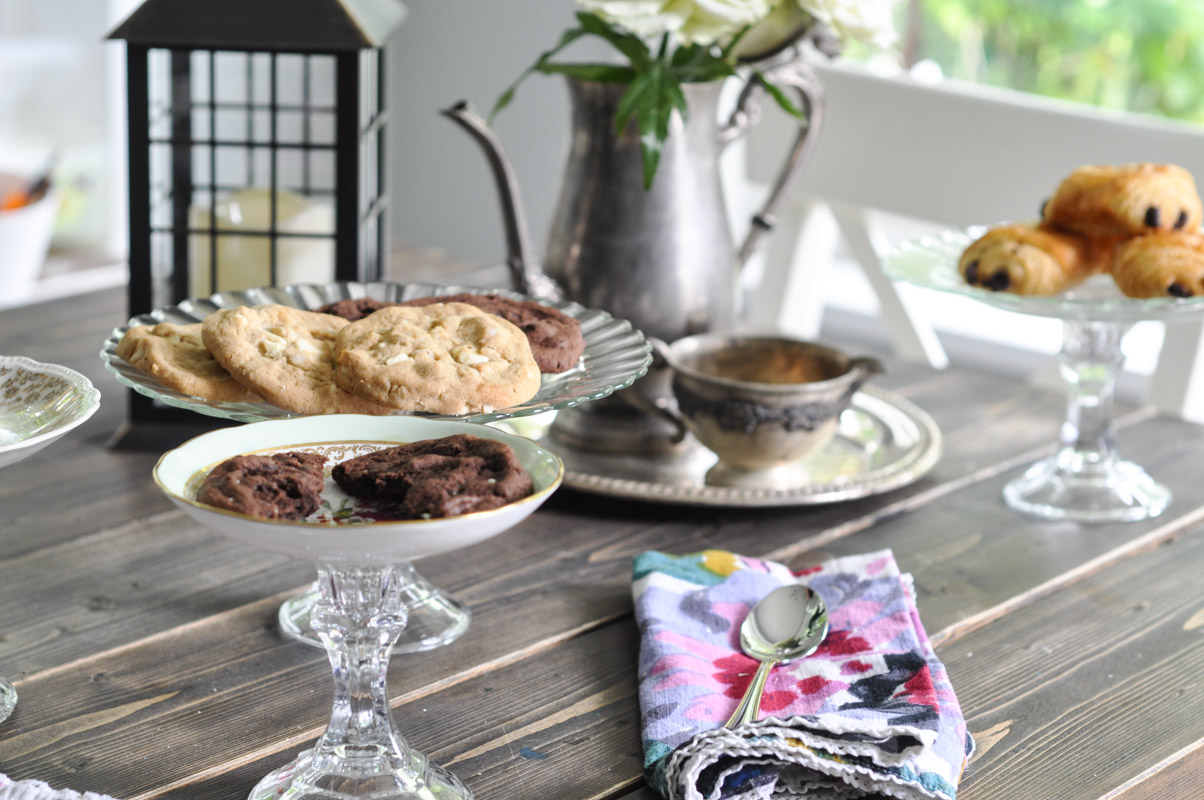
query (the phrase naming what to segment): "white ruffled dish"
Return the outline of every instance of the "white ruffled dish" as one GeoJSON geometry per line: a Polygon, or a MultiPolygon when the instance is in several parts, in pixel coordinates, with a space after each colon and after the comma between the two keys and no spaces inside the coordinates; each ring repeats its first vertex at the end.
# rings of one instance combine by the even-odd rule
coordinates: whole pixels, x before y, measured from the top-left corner
{"type": "Polygon", "coordinates": [[[100,393],[85,376],[59,365],[38,362],[24,357],[0,356],[0,467],[8,466],[29,457],[81,424],[94,414],[99,407],[100,393]]]}

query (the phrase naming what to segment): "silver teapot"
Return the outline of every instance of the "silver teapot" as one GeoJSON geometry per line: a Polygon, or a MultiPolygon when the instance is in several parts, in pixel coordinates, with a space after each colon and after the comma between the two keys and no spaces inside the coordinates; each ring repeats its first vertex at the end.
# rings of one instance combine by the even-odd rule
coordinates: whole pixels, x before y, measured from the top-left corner
{"type": "MultiPolygon", "coordinates": [[[[722,81],[683,85],[690,108],[687,121],[674,114],[654,182],[644,189],[639,131],[633,121],[624,131],[616,131],[615,108],[627,85],[569,78],[572,118],[569,156],[542,266],[532,250],[516,176],[500,142],[479,114],[464,101],[442,112],[465,128],[485,151],[496,180],[502,206],[510,268],[515,288],[536,298],[569,299],[629,320],[647,335],[671,342],[685,336],[731,328],[737,316],[739,271],[774,224],[774,210],[810,154],[823,114],[823,92],[817,76],[799,60],[787,60],[761,69],[766,79],[796,92],[805,119],[766,200],[737,251],[731,238],[718,167],[721,152],[760,119],[756,81],[747,81],[729,118],[720,124],[718,110],[722,81]]],[[[663,415],[647,412],[672,401],[666,377],[652,375],[613,397],[560,412],[552,436],[571,445],[597,451],[653,453],[674,449],[682,432],[668,428],[663,415]]]]}

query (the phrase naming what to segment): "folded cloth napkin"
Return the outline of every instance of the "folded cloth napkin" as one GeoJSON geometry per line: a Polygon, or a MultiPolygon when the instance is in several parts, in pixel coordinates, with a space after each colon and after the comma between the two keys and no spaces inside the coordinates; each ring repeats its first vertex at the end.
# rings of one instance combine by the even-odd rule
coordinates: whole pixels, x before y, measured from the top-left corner
{"type": "Polygon", "coordinates": [[[633,592],[641,639],[639,674],[645,766],[650,784],[670,800],[766,800],[770,798],[822,798],[834,800],[882,796],[910,800],[933,798],[955,799],[958,781],[974,747],[945,669],[935,655],[918,617],[910,575],[901,575],[890,551],[835,559],[796,575],[783,565],[717,550],[682,557],[647,551],[635,558],[633,592]],[[777,586],[803,581],[822,597],[829,611],[830,632],[815,654],[774,668],[764,689],[760,721],[730,730],[721,728],[736,707],[758,664],[739,647],[739,626],[757,601],[777,586]]]}
{"type": "Polygon", "coordinates": [[[90,792],[81,793],[69,790],[54,790],[45,782],[33,780],[14,781],[0,772],[0,800],[114,800],[114,798],[90,792]]]}

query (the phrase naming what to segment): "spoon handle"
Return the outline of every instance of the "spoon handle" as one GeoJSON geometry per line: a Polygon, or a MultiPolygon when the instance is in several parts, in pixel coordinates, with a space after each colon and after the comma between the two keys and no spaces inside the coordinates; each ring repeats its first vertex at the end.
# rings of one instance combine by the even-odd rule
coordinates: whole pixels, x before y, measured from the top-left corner
{"type": "Polygon", "coordinates": [[[754,722],[758,719],[763,690],[770,672],[776,663],[773,659],[761,662],[742,698],[729,720],[725,723],[724,728],[734,728],[741,724],[754,722]]]}

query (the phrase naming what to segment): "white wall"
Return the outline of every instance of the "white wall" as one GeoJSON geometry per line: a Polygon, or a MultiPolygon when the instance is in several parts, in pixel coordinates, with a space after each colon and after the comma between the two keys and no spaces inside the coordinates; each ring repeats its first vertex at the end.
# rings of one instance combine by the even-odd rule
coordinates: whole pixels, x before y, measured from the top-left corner
{"type": "MultiPolygon", "coordinates": [[[[408,15],[389,47],[390,168],[389,187],[395,244],[440,247],[452,256],[490,265],[504,262],[505,250],[501,219],[492,176],[476,143],[438,111],[461,100],[470,100],[484,115],[502,91],[573,23],[574,4],[567,0],[407,0],[408,15]]],[[[567,148],[568,98],[561,78],[533,74],[521,88],[513,104],[499,115],[494,126],[506,145],[522,184],[534,241],[541,254],[567,148]]],[[[579,57],[604,57],[605,50],[586,48],[572,51],[579,57]]]]}

